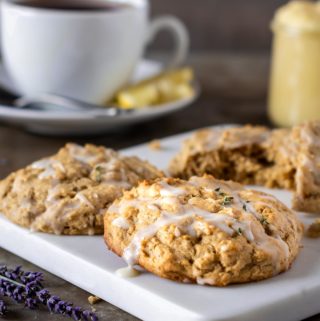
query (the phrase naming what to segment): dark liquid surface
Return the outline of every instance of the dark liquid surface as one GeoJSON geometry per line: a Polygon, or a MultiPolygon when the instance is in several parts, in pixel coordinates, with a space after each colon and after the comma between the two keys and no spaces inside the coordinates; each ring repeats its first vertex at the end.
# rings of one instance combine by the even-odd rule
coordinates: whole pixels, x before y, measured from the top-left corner
{"type": "Polygon", "coordinates": [[[92,11],[117,11],[131,6],[128,4],[119,4],[111,2],[100,0],[26,0],[24,1],[16,1],[15,3],[22,6],[35,8],[50,9],[59,10],[92,11]]]}

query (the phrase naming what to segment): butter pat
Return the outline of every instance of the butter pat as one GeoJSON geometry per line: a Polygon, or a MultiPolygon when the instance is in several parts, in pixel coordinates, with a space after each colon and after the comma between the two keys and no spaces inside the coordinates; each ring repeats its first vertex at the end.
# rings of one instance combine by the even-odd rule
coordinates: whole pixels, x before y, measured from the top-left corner
{"type": "Polygon", "coordinates": [[[115,96],[114,103],[121,108],[125,109],[140,108],[157,105],[188,98],[194,96],[194,90],[191,84],[194,78],[192,69],[187,67],[179,69],[164,72],[159,75],[140,82],[125,89],[119,91],[115,96]]]}

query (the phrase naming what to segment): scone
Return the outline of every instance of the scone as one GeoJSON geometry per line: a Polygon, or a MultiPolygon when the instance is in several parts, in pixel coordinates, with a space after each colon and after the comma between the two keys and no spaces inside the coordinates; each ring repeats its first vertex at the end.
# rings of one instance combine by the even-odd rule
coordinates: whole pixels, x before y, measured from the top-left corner
{"type": "Polygon", "coordinates": [[[103,214],[110,203],[123,194],[123,190],[130,189],[144,179],[152,179],[163,176],[162,172],[150,164],[135,157],[125,157],[112,150],[92,145],[81,146],[73,144],[68,144],[59,150],[57,154],[33,163],[25,168],[13,173],[0,182],[0,211],[13,222],[36,231],[59,234],[103,234],[103,214]]]}
{"type": "Polygon", "coordinates": [[[293,208],[297,210],[320,213],[320,121],[307,123],[290,129],[281,129],[271,130],[258,126],[248,126],[227,128],[207,129],[199,131],[194,134],[184,142],[181,150],[172,160],[169,167],[170,174],[175,177],[186,178],[196,175],[211,174],[220,179],[232,180],[246,184],[263,185],[272,188],[284,188],[294,191],[293,202],[293,208]]]}
{"type": "Polygon", "coordinates": [[[261,126],[248,126],[236,127],[206,129],[198,131],[184,142],[181,150],[171,162],[169,169],[172,176],[182,178],[188,178],[194,175],[200,176],[207,173],[221,179],[232,180],[246,184],[255,184],[264,185],[270,187],[279,187],[292,188],[294,183],[293,176],[294,172],[294,168],[290,157],[279,157],[288,155],[288,144],[283,142],[287,140],[288,130],[277,130],[273,131],[261,126]]]}
{"type": "Polygon", "coordinates": [[[298,152],[296,155],[296,173],[295,180],[296,186],[293,198],[293,208],[301,211],[320,213],[320,122],[310,122],[296,127],[292,129],[292,141],[295,142],[298,152]]]}
{"type": "Polygon", "coordinates": [[[147,270],[165,278],[177,281],[220,286],[225,286],[232,283],[241,283],[266,279],[289,269],[298,253],[302,232],[302,225],[297,219],[294,213],[273,196],[257,191],[244,189],[241,184],[217,180],[211,176],[191,177],[188,181],[171,178],[163,178],[152,182],[142,182],[135,188],[127,192],[110,206],[104,218],[105,226],[104,239],[109,248],[124,259],[130,265],[139,264],[147,270]]]}

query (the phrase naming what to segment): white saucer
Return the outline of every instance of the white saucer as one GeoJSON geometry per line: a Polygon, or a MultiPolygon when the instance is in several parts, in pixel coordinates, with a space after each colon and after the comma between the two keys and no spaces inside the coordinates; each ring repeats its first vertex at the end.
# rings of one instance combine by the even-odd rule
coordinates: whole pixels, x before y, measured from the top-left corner
{"type": "MultiPolygon", "coordinates": [[[[54,111],[26,110],[14,108],[7,105],[0,105],[0,120],[9,123],[21,126],[30,131],[36,133],[54,135],[71,135],[94,134],[105,132],[123,126],[133,124],[160,117],[186,107],[194,101],[198,97],[199,91],[198,85],[195,88],[195,94],[193,97],[169,103],[137,110],[132,113],[120,115],[114,118],[104,116],[102,112],[98,117],[90,114],[69,112],[54,111]]],[[[153,75],[163,70],[161,63],[150,60],[142,60],[137,67],[133,77],[132,81],[136,81],[153,75]]],[[[1,71],[0,82],[12,91],[16,91],[8,80],[6,80],[4,75],[1,71]]]]}

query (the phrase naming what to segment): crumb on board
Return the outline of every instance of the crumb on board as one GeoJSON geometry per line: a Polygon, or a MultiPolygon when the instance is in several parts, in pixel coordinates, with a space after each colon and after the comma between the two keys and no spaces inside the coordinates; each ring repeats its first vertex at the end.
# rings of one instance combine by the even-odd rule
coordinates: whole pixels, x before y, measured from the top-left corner
{"type": "Polygon", "coordinates": [[[90,304],[92,305],[97,303],[102,300],[98,297],[93,295],[90,295],[88,298],[89,305],[90,304]]]}
{"type": "Polygon", "coordinates": [[[309,227],[307,231],[306,235],[311,238],[319,238],[320,236],[320,219],[316,219],[309,227]]]}
{"type": "Polygon", "coordinates": [[[150,149],[155,150],[159,150],[163,147],[161,147],[161,143],[160,140],[155,139],[155,140],[150,141],[148,145],[150,149]]]}

